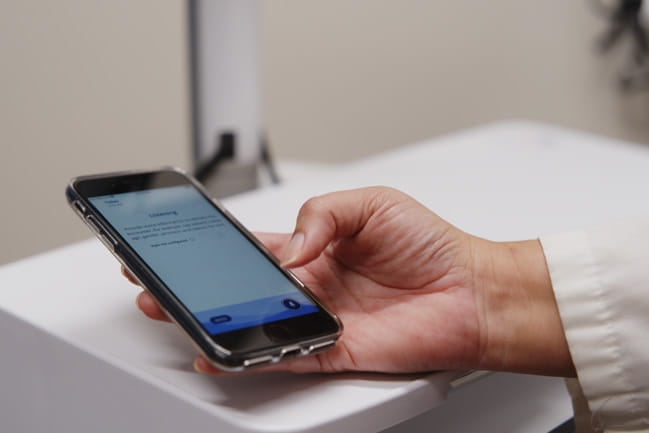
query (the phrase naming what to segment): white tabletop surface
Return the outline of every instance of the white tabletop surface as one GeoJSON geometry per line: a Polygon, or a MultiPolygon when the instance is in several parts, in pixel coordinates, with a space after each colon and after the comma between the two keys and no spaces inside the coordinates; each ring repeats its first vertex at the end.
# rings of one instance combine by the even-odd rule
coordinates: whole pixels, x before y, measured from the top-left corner
{"type": "MultiPolygon", "coordinates": [[[[649,182],[649,148],[529,122],[505,122],[427,141],[316,173],[278,187],[269,187],[224,200],[230,211],[252,230],[291,231],[299,206],[310,196],[335,190],[381,184],[399,188],[467,232],[495,240],[527,239],[546,233],[578,228],[617,218],[649,213],[649,202],[644,191],[649,182]]],[[[192,372],[193,348],[173,326],[148,321],[132,306],[136,290],[120,276],[118,264],[97,240],[92,239],[3,266],[0,270],[0,309],[102,359],[107,359],[128,372],[194,403],[240,431],[338,431],[354,425],[356,431],[376,431],[423,412],[443,402],[453,372],[413,376],[264,374],[241,377],[212,378],[192,372]]]]}

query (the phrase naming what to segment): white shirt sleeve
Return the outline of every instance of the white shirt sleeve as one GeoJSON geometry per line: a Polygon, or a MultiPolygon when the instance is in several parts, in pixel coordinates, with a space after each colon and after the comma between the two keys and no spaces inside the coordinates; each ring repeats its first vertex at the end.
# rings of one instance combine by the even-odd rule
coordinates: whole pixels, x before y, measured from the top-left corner
{"type": "MultiPolygon", "coordinates": [[[[577,424],[586,415],[593,431],[622,432],[649,431],[649,219],[632,220],[587,231],[541,237],[556,298],[571,354],[577,372],[579,384],[590,410],[589,414],[575,412],[577,424]]],[[[573,395],[579,391],[572,387],[573,395]]]]}

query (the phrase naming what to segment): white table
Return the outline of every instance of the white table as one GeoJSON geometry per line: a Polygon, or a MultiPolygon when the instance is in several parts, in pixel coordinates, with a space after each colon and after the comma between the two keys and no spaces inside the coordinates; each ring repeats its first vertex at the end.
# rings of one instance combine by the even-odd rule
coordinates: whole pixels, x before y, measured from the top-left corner
{"type": "MultiPolygon", "coordinates": [[[[0,428],[13,432],[57,431],[76,432],[154,431],[159,432],[192,431],[245,432],[285,431],[370,432],[392,427],[389,431],[505,431],[530,432],[547,431],[570,417],[571,406],[560,379],[498,373],[455,388],[449,385],[458,373],[448,372],[410,376],[355,374],[325,375],[270,374],[217,378],[196,374],[190,369],[195,350],[174,327],[146,320],[132,305],[136,290],[119,275],[117,263],[97,240],[88,240],[1,267],[0,272],[0,319],[2,358],[0,373],[0,428]]],[[[495,240],[525,239],[545,233],[581,227],[610,219],[649,213],[644,189],[649,183],[649,148],[528,122],[505,122],[431,140],[307,176],[279,187],[269,187],[226,200],[227,207],[253,230],[290,231],[300,204],[313,194],[380,183],[402,189],[464,230],[495,240]]]]}

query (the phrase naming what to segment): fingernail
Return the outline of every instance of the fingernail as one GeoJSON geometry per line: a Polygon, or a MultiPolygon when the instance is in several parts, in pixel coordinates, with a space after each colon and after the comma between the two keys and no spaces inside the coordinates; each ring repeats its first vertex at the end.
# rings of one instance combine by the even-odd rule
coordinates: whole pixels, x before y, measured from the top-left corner
{"type": "Polygon", "coordinates": [[[286,248],[286,251],[284,255],[287,259],[284,260],[280,265],[283,267],[289,266],[297,261],[300,255],[301,251],[304,241],[304,235],[301,231],[294,234],[286,248]]]}
{"type": "Polygon", "coordinates": [[[193,367],[195,370],[196,371],[200,373],[207,373],[207,371],[202,364],[203,364],[202,358],[199,357],[194,360],[193,367]]]}
{"type": "Polygon", "coordinates": [[[138,309],[141,309],[139,305],[139,300],[143,293],[144,292],[140,292],[136,297],[135,299],[135,303],[138,309]]]}

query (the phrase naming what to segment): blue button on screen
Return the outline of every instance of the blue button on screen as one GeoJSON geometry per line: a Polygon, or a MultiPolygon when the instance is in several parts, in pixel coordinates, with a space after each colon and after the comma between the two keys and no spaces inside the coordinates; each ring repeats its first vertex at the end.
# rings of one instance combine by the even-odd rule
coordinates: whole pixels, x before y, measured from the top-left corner
{"type": "Polygon", "coordinates": [[[295,310],[299,309],[302,306],[298,302],[292,299],[288,298],[286,299],[284,299],[283,302],[284,306],[285,306],[290,309],[295,310]]]}
{"type": "Polygon", "coordinates": [[[214,324],[219,324],[231,321],[233,319],[228,315],[218,315],[220,316],[215,316],[210,318],[210,322],[214,324]]]}

